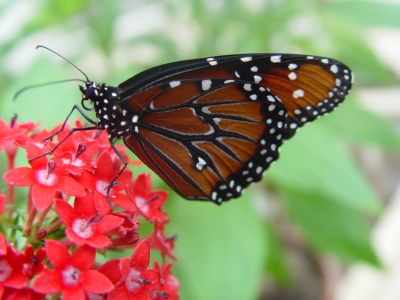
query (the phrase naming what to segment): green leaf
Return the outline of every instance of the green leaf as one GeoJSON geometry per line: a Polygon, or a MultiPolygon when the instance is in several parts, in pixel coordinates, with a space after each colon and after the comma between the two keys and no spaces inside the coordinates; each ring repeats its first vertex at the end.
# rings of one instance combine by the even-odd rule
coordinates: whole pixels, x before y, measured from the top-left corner
{"type": "Polygon", "coordinates": [[[320,19],[326,35],[331,39],[332,50],[341,55],[336,57],[348,65],[356,77],[356,84],[372,84],[376,85],[381,84],[387,84],[395,82],[393,76],[386,66],[378,59],[375,53],[367,44],[364,38],[359,32],[363,29],[361,26],[357,26],[353,23],[334,14],[330,10],[323,6],[320,7],[325,9],[320,9],[320,19]]]}
{"type": "Polygon", "coordinates": [[[170,221],[168,225],[169,235],[177,234],[176,248],[174,252],[178,258],[173,270],[181,284],[181,299],[207,299],[254,299],[258,296],[260,280],[264,269],[267,246],[266,242],[268,238],[261,220],[251,205],[250,193],[246,193],[240,200],[225,203],[220,207],[210,203],[188,201],[176,196],[170,196],[167,209],[170,213],[170,221]]]}
{"type": "Polygon", "coordinates": [[[376,212],[380,210],[380,206],[376,196],[358,169],[341,141],[325,127],[321,125],[317,122],[298,131],[296,135],[289,141],[282,146],[280,158],[270,171],[266,173],[267,181],[282,190],[288,189],[315,193],[329,198],[354,209],[366,212],[376,212]]]}
{"type": "Polygon", "coordinates": [[[326,5],[326,8],[330,11],[354,23],[357,23],[364,26],[381,26],[400,27],[400,5],[392,3],[388,3],[375,1],[339,1],[335,2],[331,2],[326,5]]]}
{"type": "Polygon", "coordinates": [[[281,243],[280,239],[274,230],[272,224],[267,224],[268,235],[269,253],[267,260],[266,268],[269,275],[271,275],[273,279],[281,285],[285,286],[291,283],[291,278],[287,264],[285,254],[285,250],[281,243]]]}
{"type": "Polygon", "coordinates": [[[348,99],[351,101],[345,101],[335,113],[326,118],[321,119],[320,124],[340,136],[346,137],[358,143],[374,145],[392,150],[400,150],[400,138],[393,125],[386,119],[378,115],[372,113],[362,108],[353,100],[348,99]]]}
{"type": "Polygon", "coordinates": [[[350,207],[333,200],[329,196],[314,191],[308,192],[297,189],[286,189],[281,191],[286,201],[289,213],[293,219],[303,230],[304,234],[310,243],[316,250],[335,254],[344,259],[350,261],[361,260],[377,266],[381,265],[380,264],[371,244],[370,237],[370,229],[364,216],[350,207]]]}

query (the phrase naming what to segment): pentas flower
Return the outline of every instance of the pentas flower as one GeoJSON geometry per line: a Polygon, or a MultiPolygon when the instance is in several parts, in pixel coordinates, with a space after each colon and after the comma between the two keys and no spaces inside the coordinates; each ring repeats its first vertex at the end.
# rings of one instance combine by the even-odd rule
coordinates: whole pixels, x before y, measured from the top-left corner
{"type": "Polygon", "coordinates": [[[105,248],[111,245],[112,243],[109,237],[105,233],[119,226],[123,223],[124,219],[113,215],[104,215],[96,209],[92,195],[88,193],[83,197],[76,197],[73,207],[63,200],[59,199],[55,200],[55,208],[60,218],[67,227],[65,232],[70,241],[78,245],[82,245],[86,244],[94,248],[105,248]]]}
{"type": "Polygon", "coordinates": [[[149,222],[165,222],[169,219],[166,218],[162,208],[167,198],[168,194],[166,191],[159,190],[157,191],[152,191],[152,187],[150,175],[149,173],[144,173],[139,175],[137,179],[132,183],[129,184],[126,189],[128,195],[133,202],[140,213],[149,222]]]}
{"type": "Polygon", "coordinates": [[[30,121],[19,125],[14,117],[9,126],[0,119],[0,128],[24,130],[23,134],[4,139],[8,171],[3,177],[8,184],[7,195],[0,194],[0,248],[0,299],[15,300],[23,299],[40,300],[50,297],[75,300],[128,299],[178,299],[179,284],[171,274],[171,263],[166,263],[167,256],[174,258],[171,251],[174,245],[174,238],[165,238],[164,227],[168,221],[167,212],[162,209],[168,194],[164,191],[153,191],[149,174],[141,175],[132,183],[132,173],[127,169],[119,174],[122,167],[121,156],[131,165],[137,164],[128,158],[125,146],[111,147],[105,131],[79,131],[70,135],[70,129],[67,125],[60,133],[61,125],[49,130],[36,131],[36,125],[30,121]],[[128,252],[126,257],[107,261],[98,271],[94,270],[96,251],[108,257],[107,253],[116,249],[128,252]],[[26,186],[30,188],[27,199],[18,199],[18,203],[26,202],[26,214],[21,213],[15,205],[15,195],[23,195],[15,192],[14,186],[26,186]],[[138,231],[141,225],[138,218],[141,214],[145,217],[141,222],[149,221],[154,223],[154,232],[149,235],[149,241],[141,239],[138,231]],[[18,149],[26,151],[30,166],[14,168],[14,159],[18,149]],[[148,269],[150,261],[150,246],[162,254],[162,267],[154,262],[154,269],[148,269]],[[20,231],[24,234],[16,241],[16,231],[20,231]],[[114,152],[115,148],[119,151],[118,155],[114,152]],[[21,220],[18,224],[13,220],[21,220]],[[47,138],[56,133],[53,138],[47,138]]]}
{"type": "Polygon", "coordinates": [[[46,253],[44,248],[40,247],[36,252],[36,254],[34,253],[35,251],[33,246],[29,244],[25,247],[25,252],[23,258],[23,274],[30,278],[33,278],[33,276],[38,274],[47,267],[43,264],[43,262],[46,257],[46,253]]]}
{"type": "Polygon", "coordinates": [[[80,176],[84,170],[92,171],[92,159],[97,152],[97,149],[94,147],[87,147],[86,144],[77,142],[72,136],[67,137],[69,133],[67,131],[63,131],[58,134],[58,139],[60,143],[56,150],[54,152],[54,160],[68,170],[71,174],[80,176]]]}
{"type": "Polygon", "coordinates": [[[165,237],[164,232],[164,227],[165,223],[155,223],[155,230],[146,238],[149,242],[152,249],[155,249],[160,251],[163,256],[168,256],[173,259],[177,259],[176,258],[171,252],[174,246],[175,239],[174,235],[173,237],[165,237]]]}
{"type": "Polygon", "coordinates": [[[109,234],[116,235],[117,237],[112,239],[113,244],[113,248],[123,248],[130,247],[138,242],[140,237],[139,233],[137,232],[140,228],[140,224],[135,212],[127,211],[126,210],[113,214],[116,216],[120,217],[124,220],[122,224],[113,230],[109,231],[109,234]]]}
{"type": "MultiPolygon", "coordinates": [[[[97,207],[107,200],[107,192],[111,183],[113,182],[115,177],[119,174],[121,164],[120,160],[115,161],[107,151],[103,151],[99,156],[96,161],[95,169],[93,173],[92,172],[84,171],[80,177],[76,179],[87,189],[94,191],[94,198],[97,207]]],[[[112,202],[129,210],[135,210],[136,208],[125,194],[120,193],[130,181],[132,174],[130,170],[124,170],[115,182],[117,183],[110,191],[109,196],[112,202]]]]}
{"type": "Polygon", "coordinates": [[[160,272],[162,276],[164,284],[162,285],[161,289],[153,291],[152,294],[152,300],[162,300],[166,299],[171,300],[178,300],[179,296],[178,291],[180,287],[180,284],[178,280],[173,276],[171,272],[172,264],[170,263],[165,264],[162,268],[160,266],[157,261],[154,261],[154,269],[160,272]]]}
{"type": "Polygon", "coordinates": [[[85,291],[97,294],[101,294],[109,292],[113,287],[112,283],[106,276],[92,268],[95,258],[96,250],[88,246],[82,246],[76,249],[71,255],[65,247],[60,243],[54,240],[47,240],[45,246],[47,255],[54,269],[45,270],[41,272],[33,283],[32,287],[36,292],[44,294],[57,294],[61,293],[63,300],[82,300],[86,299],[85,291]]]}
{"type": "MultiPolygon", "coordinates": [[[[36,275],[46,268],[43,262],[46,256],[45,250],[43,248],[39,248],[36,253],[36,256],[34,253],[34,248],[28,244],[25,251],[24,255],[19,253],[19,259],[22,263],[22,274],[26,276],[30,280],[36,275]]],[[[27,286],[19,288],[11,287],[7,287],[4,291],[3,299],[14,300],[25,299],[38,300],[42,299],[46,296],[44,294],[40,294],[36,292],[27,286]]]]}
{"type": "Polygon", "coordinates": [[[106,275],[115,285],[113,290],[108,295],[108,300],[130,299],[151,300],[150,292],[161,288],[161,275],[159,271],[151,269],[147,269],[150,261],[150,248],[147,240],[141,240],[132,255],[131,260],[124,258],[120,260],[113,260],[106,263],[98,270],[106,275]]]}
{"type": "Polygon", "coordinates": [[[10,246],[8,246],[5,254],[0,257],[0,299],[6,288],[11,289],[19,290],[28,287],[29,280],[28,276],[24,275],[23,270],[23,259],[21,259],[21,254],[10,246]]]}
{"type": "Polygon", "coordinates": [[[6,146],[6,142],[12,140],[14,140],[24,134],[26,130],[25,129],[13,128],[12,128],[5,123],[4,120],[0,119],[0,150],[1,150],[6,146]]]}
{"type": "MultiPolygon", "coordinates": [[[[56,163],[52,161],[48,161],[46,157],[41,157],[30,161],[31,168],[27,167],[21,167],[10,170],[4,176],[5,181],[14,186],[31,186],[31,193],[33,204],[37,210],[41,211],[49,207],[52,203],[56,191],[58,191],[73,196],[84,196],[86,193],[80,184],[72,178],[63,174],[62,169],[57,167],[56,163]]],[[[28,160],[41,155],[40,149],[32,143],[28,141],[26,148],[28,160]]]]}

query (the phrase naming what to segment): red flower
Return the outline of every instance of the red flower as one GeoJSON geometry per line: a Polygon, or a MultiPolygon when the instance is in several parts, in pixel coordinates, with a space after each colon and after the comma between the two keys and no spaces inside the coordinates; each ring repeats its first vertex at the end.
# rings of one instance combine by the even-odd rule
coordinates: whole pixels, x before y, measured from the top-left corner
{"type": "Polygon", "coordinates": [[[23,259],[23,272],[25,275],[31,279],[35,275],[39,274],[45,267],[45,266],[42,262],[46,257],[46,253],[43,247],[39,248],[36,252],[36,255],[35,255],[33,246],[29,244],[26,247],[23,259]]]}
{"type": "Polygon", "coordinates": [[[127,195],[131,198],[138,210],[145,218],[149,222],[165,222],[169,220],[164,214],[162,207],[167,199],[168,193],[165,191],[160,190],[156,191],[152,191],[152,185],[150,175],[149,173],[141,173],[138,177],[134,182],[129,184],[126,189],[127,195]]]}
{"type": "Polygon", "coordinates": [[[161,276],[160,272],[148,268],[150,260],[150,248],[147,240],[141,240],[133,253],[130,261],[126,258],[119,260],[113,260],[106,263],[100,268],[100,272],[106,275],[115,285],[114,289],[108,294],[108,300],[126,299],[151,300],[149,292],[156,290],[161,288],[161,276]]]}
{"type": "Polygon", "coordinates": [[[154,231],[147,237],[148,240],[152,249],[156,249],[160,251],[162,255],[165,255],[170,257],[174,259],[176,259],[176,257],[172,254],[171,250],[173,249],[174,245],[175,237],[165,237],[164,234],[164,223],[157,223],[156,222],[154,231]]]}
{"type": "MultiPolygon", "coordinates": [[[[81,176],[77,179],[82,185],[90,190],[94,191],[94,198],[97,209],[102,209],[98,206],[107,201],[107,191],[109,186],[116,176],[120,171],[121,162],[118,157],[116,161],[112,160],[111,156],[107,151],[103,151],[99,156],[96,162],[95,170],[94,174],[90,172],[84,171],[81,176]]],[[[129,210],[135,210],[135,207],[126,195],[119,193],[119,191],[123,190],[130,180],[132,176],[131,171],[125,170],[118,178],[117,180],[119,184],[113,187],[110,191],[110,200],[115,203],[129,210]]]]}
{"type": "Polygon", "coordinates": [[[61,293],[64,300],[82,300],[86,299],[85,292],[100,294],[109,292],[113,286],[109,279],[98,271],[91,269],[94,262],[96,253],[95,249],[88,246],[83,246],[76,249],[72,255],[68,251],[62,244],[54,240],[47,240],[45,246],[47,255],[54,269],[42,271],[33,283],[32,288],[37,292],[45,294],[54,294],[61,293]]]}
{"type": "Polygon", "coordinates": [[[29,278],[23,274],[23,259],[21,259],[21,254],[14,251],[17,251],[10,246],[9,245],[6,250],[6,254],[0,257],[0,296],[1,300],[4,292],[5,288],[9,288],[19,290],[28,287],[29,278]]]}
{"type": "Polygon", "coordinates": [[[26,129],[12,128],[5,123],[4,120],[0,119],[0,150],[1,150],[6,146],[6,142],[10,140],[13,140],[21,136],[25,133],[26,129]]]}
{"type": "Polygon", "coordinates": [[[84,169],[90,171],[92,170],[91,161],[92,157],[97,153],[97,149],[93,147],[88,147],[82,143],[77,143],[72,136],[65,139],[70,132],[62,131],[57,136],[59,143],[57,148],[54,152],[54,160],[68,170],[71,174],[76,175],[81,175],[84,169]]]}
{"type": "MultiPolygon", "coordinates": [[[[21,186],[31,186],[32,188],[31,193],[33,202],[37,210],[41,211],[50,206],[57,191],[73,196],[84,196],[85,192],[81,185],[71,177],[65,176],[53,161],[48,161],[46,157],[41,157],[30,161],[31,168],[27,167],[21,167],[10,170],[4,176],[5,181],[12,185],[21,186]]],[[[31,142],[27,142],[26,148],[28,159],[31,159],[41,155],[41,150],[31,142]]]]}
{"type": "Polygon", "coordinates": [[[0,194],[0,217],[4,211],[6,203],[6,196],[4,194],[0,194]]]}
{"type": "Polygon", "coordinates": [[[114,213],[114,215],[120,217],[124,219],[124,221],[121,225],[114,229],[109,232],[110,234],[114,234],[119,237],[112,239],[113,244],[113,248],[119,247],[130,246],[135,245],[139,241],[140,237],[139,233],[137,232],[140,228],[140,224],[136,216],[135,212],[127,211],[121,211],[123,212],[114,213]]]}
{"type": "Polygon", "coordinates": [[[105,235],[105,233],[121,225],[125,221],[121,218],[113,215],[105,215],[97,211],[91,194],[87,193],[85,197],[77,197],[73,207],[64,200],[58,199],[55,202],[55,208],[61,220],[65,223],[67,227],[65,231],[68,238],[74,243],[78,245],[84,245],[85,243],[94,248],[105,248],[111,245],[111,241],[109,237],[105,235]]]}
{"type": "Polygon", "coordinates": [[[178,291],[180,287],[180,283],[179,282],[171,273],[172,263],[169,263],[163,266],[162,270],[157,261],[154,261],[154,269],[160,272],[162,276],[164,283],[164,284],[160,290],[153,291],[152,298],[152,300],[162,300],[166,299],[171,300],[179,300],[179,296],[178,291]]]}

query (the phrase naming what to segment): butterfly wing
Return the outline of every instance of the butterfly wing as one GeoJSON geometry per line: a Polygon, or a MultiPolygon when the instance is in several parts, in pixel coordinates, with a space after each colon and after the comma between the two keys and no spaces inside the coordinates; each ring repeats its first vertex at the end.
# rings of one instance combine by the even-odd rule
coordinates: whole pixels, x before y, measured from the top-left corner
{"type": "Polygon", "coordinates": [[[154,171],[182,196],[189,199],[211,200],[217,203],[238,197],[244,188],[252,182],[259,181],[263,173],[278,156],[278,149],[284,140],[290,138],[295,132],[297,128],[332,110],[343,101],[351,86],[351,74],[349,69],[339,62],[331,59],[298,55],[277,55],[251,54],[216,57],[172,63],[150,69],[133,77],[119,86],[125,91],[120,95],[124,105],[138,115],[135,133],[124,138],[125,144],[154,171]]]}

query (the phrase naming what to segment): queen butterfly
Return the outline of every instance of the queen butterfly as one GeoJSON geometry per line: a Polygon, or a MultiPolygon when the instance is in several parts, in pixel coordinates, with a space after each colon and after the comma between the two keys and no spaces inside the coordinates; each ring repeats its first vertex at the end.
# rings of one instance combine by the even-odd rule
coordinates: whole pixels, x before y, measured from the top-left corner
{"type": "Polygon", "coordinates": [[[264,171],[277,159],[280,145],[295,134],[298,128],[331,111],[342,102],[351,88],[352,74],[349,68],[337,60],[323,57],[289,54],[238,54],[195,59],[170,63],[151,68],[132,77],[116,87],[97,85],[86,77],[86,84],[79,87],[83,95],[82,106],[86,111],[94,110],[99,121],[91,120],[77,104],[73,107],[79,111],[93,126],[84,129],[107,130],[110,143],[126,166],[126,162],[116,149],[113,143],[118,139],[123,139],[126,146],[131,150],[172,188],[183,197],[192,200],[210,200],[218,204],[239,196],[250,183],[259,181],[264,171]],[[87,100],[93,107],[85,106],[87,100]]]}

